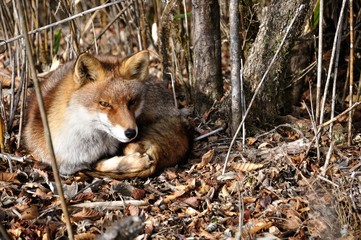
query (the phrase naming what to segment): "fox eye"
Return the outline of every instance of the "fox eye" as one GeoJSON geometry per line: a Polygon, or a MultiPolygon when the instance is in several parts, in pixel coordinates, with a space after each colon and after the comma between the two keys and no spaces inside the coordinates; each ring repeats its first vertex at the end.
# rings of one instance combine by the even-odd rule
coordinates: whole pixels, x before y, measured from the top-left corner
{"type": "Polygon", "coordinates": [[[128,106],[130,107],[134,105],[135,105],[136,101],[135,99],[131,99],[130,101],[129,99],[128,106]]]}
{"type": "Polygon", "coordinates": [[[103,107],[110,107],[110,104],[107,102],[103,101],[99,101],[99,105],[101,105],[103,107]]]}

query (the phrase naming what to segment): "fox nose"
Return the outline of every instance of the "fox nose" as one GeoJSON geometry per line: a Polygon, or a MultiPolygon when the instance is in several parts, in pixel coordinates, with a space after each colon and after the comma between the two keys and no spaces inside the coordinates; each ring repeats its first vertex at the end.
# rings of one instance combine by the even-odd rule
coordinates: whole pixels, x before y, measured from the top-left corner
{"type": "Polygon", "coordinates": [[[132,138],[136,137],[137,133],[138,132],[134,129],[127,129],[125,132],[125,136],[130,139],[134,139],[132,138]]]}

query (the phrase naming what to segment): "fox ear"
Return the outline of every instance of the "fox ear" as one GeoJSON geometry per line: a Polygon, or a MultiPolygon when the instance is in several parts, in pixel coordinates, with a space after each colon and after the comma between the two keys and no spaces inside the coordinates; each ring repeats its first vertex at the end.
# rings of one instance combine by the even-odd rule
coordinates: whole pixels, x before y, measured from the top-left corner
{"type": "Polygon", "coordinates": [[[145,50],[140,52],[139,52],[126,59],[121,63],[120,70],[119,70],[122,76],[126,79],[136,79],[141,81],[145,79],[148,74],[149,60],[149,51],[145,50]]]}
{"type": "Polygon", "coordinates": [[[88,53],[82,53],[78,58],[76,61],[74,71],[75,81],[81,85],[82,85],[89,81],[93,81],[99,78],[103,72],[103,68],[101,62],[96,58],[90,54],[88,53]]]}

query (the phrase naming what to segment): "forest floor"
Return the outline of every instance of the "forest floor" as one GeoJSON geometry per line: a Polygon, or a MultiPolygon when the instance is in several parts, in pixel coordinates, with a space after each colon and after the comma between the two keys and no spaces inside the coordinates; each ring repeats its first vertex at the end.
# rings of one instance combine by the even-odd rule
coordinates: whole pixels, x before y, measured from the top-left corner
{"type": "MultiPolygon", "coordinates": [[[[105,233],[101,239],[234,239],[240,236],[245,239],[361,239],[361,197],[360,192],[361,184],[360,143],[355,143],[351,148],[341,144],[334,144],[329,154],[329,144],[327,138],[321,138],[320,147],[321,160],[318,162],[310,121],[289,116],[282,119],[286,122],[268,132],[248,138],[245,145],[237,140],[232,150],[224,174],[222,174],[226,156],[231,140],[226,132],[220,132],[195,142],[193,151],[188,161],[184,164],[167,169],[155,176],[147,179],[132,179],[124,181],[117,181],[109,179],[93,179],[81,173],[69,178],[63,178],[63,184],[76,239],[93,239],[97,236],[105,233]],[[326,157],[330,162],[325,165],[326,157]]],[[[51,170],[38,162],[24,158],[26,151],[16,153],[20,161],[14,161],[14,156],[1,164],[1,196],[0,219],[13,239],[63,239],[66,231],[51,170]],[[10,165],[13,173],[8,172],[10,165]]],[[[200,136],[220,126],[212,123],[207,125],[194,120],[195,128],[200,136]]]]}

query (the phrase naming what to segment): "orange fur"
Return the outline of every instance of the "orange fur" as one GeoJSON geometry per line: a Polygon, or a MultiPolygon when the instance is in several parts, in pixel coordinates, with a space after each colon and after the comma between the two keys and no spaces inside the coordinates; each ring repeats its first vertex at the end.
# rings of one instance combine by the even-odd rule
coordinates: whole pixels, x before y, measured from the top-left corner
{"type": "MultiPolygon", "coordinates": [[[[76,61],[68,63],[53,72],[41,86],[58,166],[61,174],[68,175],[81,170],[87,170],[92,176],[106,176],[119,179],[131,177],[148,177],[160,169],[175,165],[185,158],[190,149],[191,141],[189,135],[189,127],[187,122],[175,107],[172,98],[165,88],[153,77],[148,75],[149,55],[148,51],[142,51],[132,56],[123,60],[113,56],[93,56],[87,53],[80,55],[76,61]]],[[[35,158],[50,164],[49,154],[43,134],[43,130],[38,107],[35,97],[30,97],[24,136],[26,146],[32,153],[35,158]]]]}

